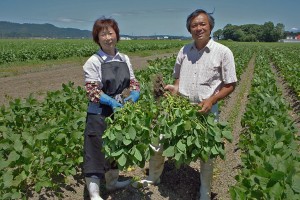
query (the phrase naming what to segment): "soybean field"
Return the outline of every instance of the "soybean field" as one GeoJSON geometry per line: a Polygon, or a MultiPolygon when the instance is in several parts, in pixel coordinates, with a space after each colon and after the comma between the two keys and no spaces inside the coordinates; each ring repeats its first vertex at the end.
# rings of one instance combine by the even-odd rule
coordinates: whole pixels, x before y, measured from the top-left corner
{"type": "MultiPolygon", "coordinates": [[[[244,43],[219,41],[231,49],[234,55],[238,80],[238,87],[229,98],[236,96],[228,113],[228,99],[221,101],[221,114],[226,120],[216,123],[211,116],[204,116],[199,114],[196,107],[192,105],[184,98],[176,98],[167,95],[157,98],[155,83],[172,84],[172,74],[177,52],[182,46],[190,41],[167,40],[155,41],[131,40],[133,41],[120,41],[117,48],[131,56],[145,56],[153,52],[170,53],[169,57],[149,60],[147,68],[134,71],[141,84],[141,98],[136,104],[127,104],[114,114],[114,120],[106,119],[111,128],[107,129],[103,137],[107,157],[118,161],[118,166],[125,178],[136,178],[145,175],[141,171],[148,163],[152,151],[148,144],[155,143],[163,132],[165,137],[161,142],[164,147],[163,155],[167,158],[161,184],[144,189],[143,188],[120,191],[112,194],[104,190],[104,197],[108,199],[145,199],[149,198],[164,199],[199,199],[198,159],[218,158],[225,161],[235,153],[226,151],[229,144],[240,152],[239,162],[226,167],[236,171],[237,175],[227,174],[223,177],[219,171],[214,171],[214,181],[230,178],[234,181],[227,185],[219,182],[213,184],[224,188],[225,193],[213,186],[214,199],[300,199],[300,158],[299,154],[300,118],[300,44],[280,43],[244,43]],[[243,90],[243,77],[252,78],[247,86],[249,91],[243,90]],[[249,63],[252,63],[253,71],[249,74],[249,63]],[[236,130],[236,124],[241,128],[236,130]]],[[[74,85],[73,81],[65,80],[60,90],[49,91],[44,99],[36,99],[32,94],[24,99],[19,98],[11,100],[0,108],[0,199],[86,199],[81,168],[83,160],[82,156],[87,100],[83,86],[74,85]],[[68,187],[73,187],[69,193],[68,187]]],[[[97,46],[88,40],[57,40],[26,39],[22,40],[0,40],[0,77],[4,80],[14,75],[5,75],[11,66],[17,65],[58,61],[64,62],[75,57],[87,58],[97,51],[97,46]]]]}

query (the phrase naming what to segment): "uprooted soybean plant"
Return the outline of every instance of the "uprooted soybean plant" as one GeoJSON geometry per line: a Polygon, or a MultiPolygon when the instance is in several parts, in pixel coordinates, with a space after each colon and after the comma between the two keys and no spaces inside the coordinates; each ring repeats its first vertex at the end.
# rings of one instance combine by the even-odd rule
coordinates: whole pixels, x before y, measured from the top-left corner
{"type": "Polygon", "coordinates": [[[172,84],[172,65],[174,62],[174,58],[161,60],[158,59],[152,62],[147,70],[142,70],[137,73],[137,78],[140,82],[141,86],[141,97],[139,101],[133,104],[127,103],[120,109],[115,112],[113,118],[107,118],[108,127],[103,136],[104,150],[107,157],[113,160],[117,160],[120,169],[124,169],[136,165],[142,168],[149,159],[152,151],[150,145],[152,144],[163,147],[163,155],[174,161],[177,168],[182,164],[187,164],[200,158],[206,160],[210,158],[219,156],[225,158],[224,143],[225,140],[232,141],[232,136],[228,124],[224,122],[215,122],[213,114],[203,115],[197,111],[201,108],[196,105],[192,105],[187,99],[178,95],[174,96],[163,90],[164,84],[172,84]]]}

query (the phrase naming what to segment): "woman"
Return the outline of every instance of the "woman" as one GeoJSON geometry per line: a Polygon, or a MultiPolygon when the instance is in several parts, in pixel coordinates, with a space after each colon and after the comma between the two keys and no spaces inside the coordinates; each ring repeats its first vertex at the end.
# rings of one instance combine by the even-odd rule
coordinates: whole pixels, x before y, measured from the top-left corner
{"type": "Polygon", "coordinates": [[[135,78],[130,60],[127,55],[121,53],[116,49],[116,45],[120,38],[118,24],[114,19],[102,18],[96,20],[94,24],[92,33],[94,42],[98,44],[100,48],[98,52],[90,57],[86,62],[83,67],[85,78],[85,86],[87,94],[89,100],[84,138],[84,163],[83,168],[88,191],[91,199],[94,200],[101,199],[99,189],[100,179],[105,173],[106,189],[111,190],[122,188],[130,184],[130,180],[118,182],[119,171],[115,162],[110,163],[106,160],[102,150],[102,136],[106,128],[105,117],[111,116],[116,109],[120,109],[126,101],[136,102],[139,98],[139,83],[135,78]],[[124,99],[122,95],[122,90],[130,88],[130,95],[124,99]]]}

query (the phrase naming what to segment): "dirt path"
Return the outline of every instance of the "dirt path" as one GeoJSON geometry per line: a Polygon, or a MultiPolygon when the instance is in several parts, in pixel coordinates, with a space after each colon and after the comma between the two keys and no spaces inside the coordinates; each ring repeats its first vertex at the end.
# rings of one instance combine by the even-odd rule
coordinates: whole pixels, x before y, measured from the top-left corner
{"type": "MultiPolygon", "coordinates": [[[[82,86],[83,84],[83,75],[82,64],[63,64],[45,71],[42,71],[24,74],[16,76],[0,78],[0,89],[1,93],[0,100],[0,105],[8,105],[9,101],[18,98],[27,98],[31,93],[35,95],[33,96],[38,99],[42,99],[45,95],[47,91],[60,90],[63,83],[74,82],[75,86],[79,85],[82,86]]],[[[162,58],[171,56],[173,54],[161,54],[147,57],[140,57],[134,56],[130,58],[134,69],[140,69],[148,65],[147,60],[152,60],[156,58],[162,58]]]]}
{"type": "Polygon", "coordinates": [[[228,121],[232,126],[233,132],[233,139],[232,143],[226,143],[225,145],[226,159],[224,160],[218,158],[215,163],[214,175],[215,175],[212,187],[212,191],[217,194],[217,200],[225,200],[230,199],[229,188],[234,185],[236,181],[234,178],[239,172],[241,162],[240,157],[241,152],[238,147],[239,139],[239,135],[242,130],[241,123],[242,116],[245,111],[246,106],[247,102],[247,95],[249,94],[251,87],[251,82],[253,78],[254,67],[255,57],[252,57],[248,65],[248,67],[242,75],[234,92],[231,94],[229,98],[225,100],[225,104],[222,108],[220,115],[220,121],[228,121]]]}

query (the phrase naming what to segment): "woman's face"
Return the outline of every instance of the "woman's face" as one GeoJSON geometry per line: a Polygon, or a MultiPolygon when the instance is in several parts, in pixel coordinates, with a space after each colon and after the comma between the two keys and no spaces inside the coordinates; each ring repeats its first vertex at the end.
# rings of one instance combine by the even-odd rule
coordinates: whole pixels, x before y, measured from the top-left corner
{"type": "Polygon", "coordinates": [[[210,38],[211,29],[209,23],[208,18],[205,14],[201,13],[198,16],[193,19],[192,20],[190,25],[190,29],[192,37],[196,42],[204,42],[209,40],[210,38]]]}
{"type": "Polygon", "coordinates": [[[117,37],[115,32],[113,28],[111,27],[107,27],[100,31],[98,35],[99,41],[101,47],[104,52],[111,55],[111,54],[115,52],[115,48],[117,43],[117,37]]]}

